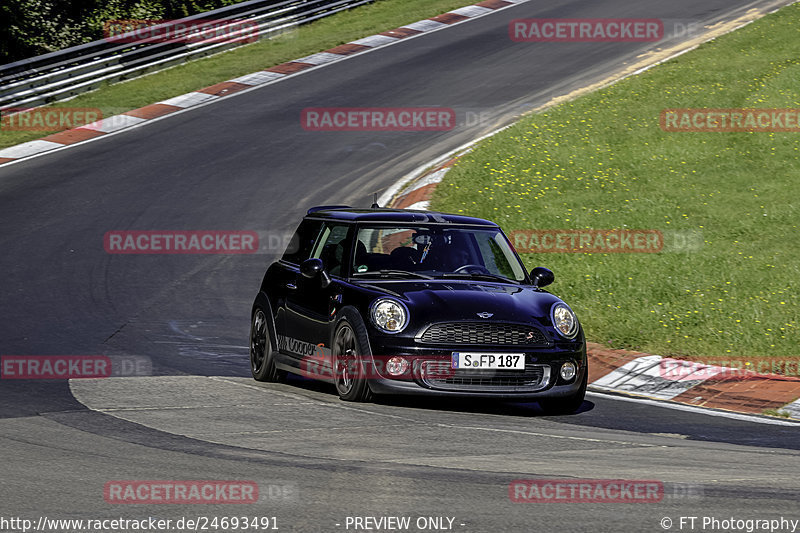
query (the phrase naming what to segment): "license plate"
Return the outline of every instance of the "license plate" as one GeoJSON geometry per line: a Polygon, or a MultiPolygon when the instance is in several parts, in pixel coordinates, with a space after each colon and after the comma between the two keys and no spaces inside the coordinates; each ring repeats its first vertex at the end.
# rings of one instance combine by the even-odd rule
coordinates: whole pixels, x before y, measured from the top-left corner
{"type": "Polygon", "coordinates": [[[452,368],[457,369],[478,369],[501,370],[525,370],[525,358],[524,354],[481,353],[474,352],[452,352],[452,368]]]}

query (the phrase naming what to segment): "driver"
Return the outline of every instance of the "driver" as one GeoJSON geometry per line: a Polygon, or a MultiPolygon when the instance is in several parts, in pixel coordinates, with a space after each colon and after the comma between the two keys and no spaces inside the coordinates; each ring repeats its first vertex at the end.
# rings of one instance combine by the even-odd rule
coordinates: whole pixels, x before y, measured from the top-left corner
{"type": "Polygon", "coordinates": [[[463,247],[458,245],[450,235],[446,236],[440,234],[418,233],[414,240],[419,246],[422,245],[422,251],[418,262],[422,269],[429,270],[435,270],[445,272],[454,272],[459,268],[470,263],[469,253],[463,247]]]}

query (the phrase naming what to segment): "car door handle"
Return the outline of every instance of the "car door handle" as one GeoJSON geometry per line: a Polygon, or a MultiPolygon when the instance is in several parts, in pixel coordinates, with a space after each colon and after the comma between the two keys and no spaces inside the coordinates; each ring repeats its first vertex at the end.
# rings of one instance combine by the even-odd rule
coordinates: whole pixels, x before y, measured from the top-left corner
{"type": "Polygon", "coordinates": [[[292,290],[296,290],[297,288],[296,284],[295,284],[291,282],[287,282],[285,286],[286,288],[292,290]]]}

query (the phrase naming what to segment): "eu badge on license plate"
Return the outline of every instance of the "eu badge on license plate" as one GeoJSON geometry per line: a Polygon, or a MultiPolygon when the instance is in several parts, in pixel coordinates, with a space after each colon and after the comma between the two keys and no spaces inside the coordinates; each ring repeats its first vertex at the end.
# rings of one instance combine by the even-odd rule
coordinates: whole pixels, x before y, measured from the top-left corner
{"type": "Polygon", "coordinates": [[[452,368],[457,369],[505,370],[525,370],[525,355],[520,353],[512,354],[490,353],[466,352],[452,352],[452,368]]]}

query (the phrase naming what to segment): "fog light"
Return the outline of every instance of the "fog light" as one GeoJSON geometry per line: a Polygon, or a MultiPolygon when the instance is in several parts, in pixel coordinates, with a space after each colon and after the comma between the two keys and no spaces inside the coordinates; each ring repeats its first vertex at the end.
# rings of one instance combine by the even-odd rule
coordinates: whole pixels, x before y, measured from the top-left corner
{"type": "Polygon", "coordinates": [[[392,357],[387,361],[386,366],[386,372],[392,376],[399,376],[406,373],[409,368],[409,361],[402,357],[392,357]]]}
{"type": "Polygon", "coordinates": [[[576,373],[576,366],[571,362],[566,362],[561,366],[560,373],[561,378],[566,381],[570,381],[575,377],[576,373]]]}

